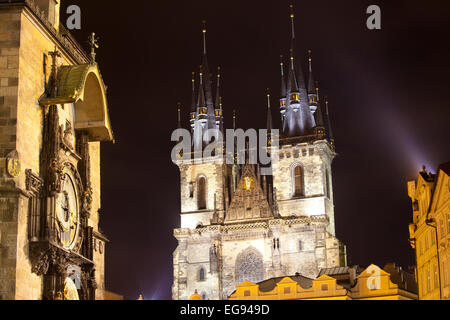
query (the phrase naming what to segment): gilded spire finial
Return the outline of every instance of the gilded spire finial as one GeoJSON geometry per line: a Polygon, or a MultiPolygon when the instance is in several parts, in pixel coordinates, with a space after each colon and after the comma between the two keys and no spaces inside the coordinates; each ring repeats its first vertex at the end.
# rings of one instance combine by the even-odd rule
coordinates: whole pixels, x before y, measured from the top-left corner
{"type": "Polygon", "coordinates": [[[294,12],[294,7],[292,3],[290,5],[290,16],[291,20],[292,34],[292,39],[295,39],[294,17],[295,17],[294,12]]]}
{"type": "Polygon", "coordinates": [[[181,106],[182,106],[181,102],[177,102],[177,106],[178,122],[178,128],[181,128],[181,106]]]}
{"type": "Polygon", "coordinates": [[[319,85],[318,81],[315,81],[315,89],[317,97],[317,101],[319,102],[320,100],[319,89],[319,85]]]}
{"type": "Polygon", "coordinates": [[[203,53],[206,54],[206,30],[207,32],[206,25],[206,20],[203,20],[202,23],[202,27],[203,43],[203,53]]]}
{"type": "Polygon", "coordinates": [[[267,98],[268,108],[269,109],[271,108],[270,101],[271,94],[270,93],[270,88],[266,88],[266,94],[267,98]]]}
{"type": "Polygon", "coordinates": [[[89,40],[89,44],[91,48],[91,60],[91,64],[95,64],[96,63],[95,58],[96,58],[96,54],[95,50],[99,48],[99,44],[98,43],[99,39],[94,32],[92,32],[88,39],[89,40]]]}

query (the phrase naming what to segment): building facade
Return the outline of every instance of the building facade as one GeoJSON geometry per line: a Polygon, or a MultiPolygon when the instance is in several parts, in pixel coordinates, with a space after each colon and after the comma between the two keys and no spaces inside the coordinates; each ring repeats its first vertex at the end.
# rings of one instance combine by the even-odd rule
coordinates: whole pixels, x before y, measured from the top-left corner
{"type": "Polygon", "coordinates": [[[417,181],[412,181],[408,182],[408,194],[412,201],[413,213],[413,223],[409,225],[410,233],[410,242],[415,251],[417,262],[416,274],[419,287],[419,296],[421,300],[446,300],[450,299],[450,279],[449,254],[450,212],[449,192],[450,192],[448,175],[450,170],[450,165],[447,163],[440,166],[436,174],[431,174],[424,169],[419,175],[417,181]]]}
{"type": "Polygon", "coordinates": [[[237,286],[235,291],[229,298],[229,300],[418,300],[417,287],[413,275],[392,264],[388,264],[383,270],[375,264],[363,269],[358,266],[326,269],[322,270],[317,278],[311,279],[299,275],[269,279],[257,284],[247,281],[237,286]]]}
{"type": "MultiPolygon", "coordinates": [[[[226,161],[231,156],[225,152],[217,152],[208,157],[197,156],[195,152],[188,154],[179,153],[176,163],[180,171],[181,197],[181,226],[173,231],[179,243],[173,255],[174,267],[173,299],[188,299],[196,289],[202,299],[227,299],[237,285],[245,281],[257,282],[282,275],[298,273],[306,277],[315,278],[321,269],[346,265],[345,248],[335,236],[333,195],[331,165],[335,156],[334,141],[328,117],[328,103],[324,111],[312,74],[311,61],[308,86],[305,81],[295,49],[294,13],[291,12],[292,39],[288,66],[281,62],[281,88],[280,109],[281,127],[278,146],[269,138],[267,152],[272,159],[271,175],[261,175],[261,166],[250,161],[250,148],[245,147],[245,161],[239,164],[237,154],[231,154],[232,162],[226,161]]],[[[225,132],[223,121],[224,112],[220,88],[221,75],[218,71],[214,97],[206,50],[206,28],[203,27],[203,56],[197,85],[194,77],[192,81],[192,102],[190,118],[193,150],[203,150],[213,136],[218,137],[225,132]]],[[[273,131],[270,99],[268,95],[267,130],[273,131]]],[[[233,115],[233,129],[236,129],[236,117],[233,115]]]]}
{"type": "Polygon", "coordinates": [[[108,241],[99,228],[100,190],[100,142],[114,140],[109,120],[105,86],[95,59],[96,40],[93,35],[91,56],[85,53],[70,34],[59,22],[60,1],[50,0],[36,0],[12,1],[0,0],[0,299],[103,299],[105,246],[108,241]]]}

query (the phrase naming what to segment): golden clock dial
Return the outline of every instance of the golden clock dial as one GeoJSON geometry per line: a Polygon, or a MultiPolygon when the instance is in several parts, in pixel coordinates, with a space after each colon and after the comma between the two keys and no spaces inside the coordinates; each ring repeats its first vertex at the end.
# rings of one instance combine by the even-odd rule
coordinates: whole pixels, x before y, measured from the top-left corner
{"type": "Polygon", "coordinates": [[[61,193],[58,195],[56,203],[56,216],[58,227],[59,238],[62,245],[65,249],[72,249],[76,241],[76,238],[78,234],[79,220],[79,212],[77,192],[74,182],[69,173],[65,172],[63,177],[62,184],[61,193]]]}

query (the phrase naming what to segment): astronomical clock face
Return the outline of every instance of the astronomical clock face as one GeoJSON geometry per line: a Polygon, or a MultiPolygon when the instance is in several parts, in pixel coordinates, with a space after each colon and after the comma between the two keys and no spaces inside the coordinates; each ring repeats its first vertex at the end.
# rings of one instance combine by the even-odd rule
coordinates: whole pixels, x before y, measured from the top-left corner
{"type": "Polygon", "coordinates": [[[79,223],[79,207],[76,187],[71,176],[68,172],[64,172],[61,191],[57,198],[56,209],[56,218],[58,226],[60,244],[66,249],[73,249],[78,235],[79,223]]]}
{"type": "Polygon", "coordinates": [[[252,177],[244,177],[243,181],[244,185],[244,189],[247,191],[251,191],[253,188],[254,181],[252,177]]]}

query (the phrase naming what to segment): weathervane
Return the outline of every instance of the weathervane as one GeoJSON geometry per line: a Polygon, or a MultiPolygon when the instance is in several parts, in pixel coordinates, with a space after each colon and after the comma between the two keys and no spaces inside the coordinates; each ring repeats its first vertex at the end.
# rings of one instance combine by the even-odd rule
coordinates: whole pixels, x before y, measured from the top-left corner
{"type": "Polygon", "coordinates": [[[95,60],[96,54],[95,49],[98,49],[99,47],[99,43],[98,45],[99,38],[97,38],[94,32],[92,32],[88,39],[89,40],[89,44],[91,48],[91,64],[95,64],[95,60]]]}

